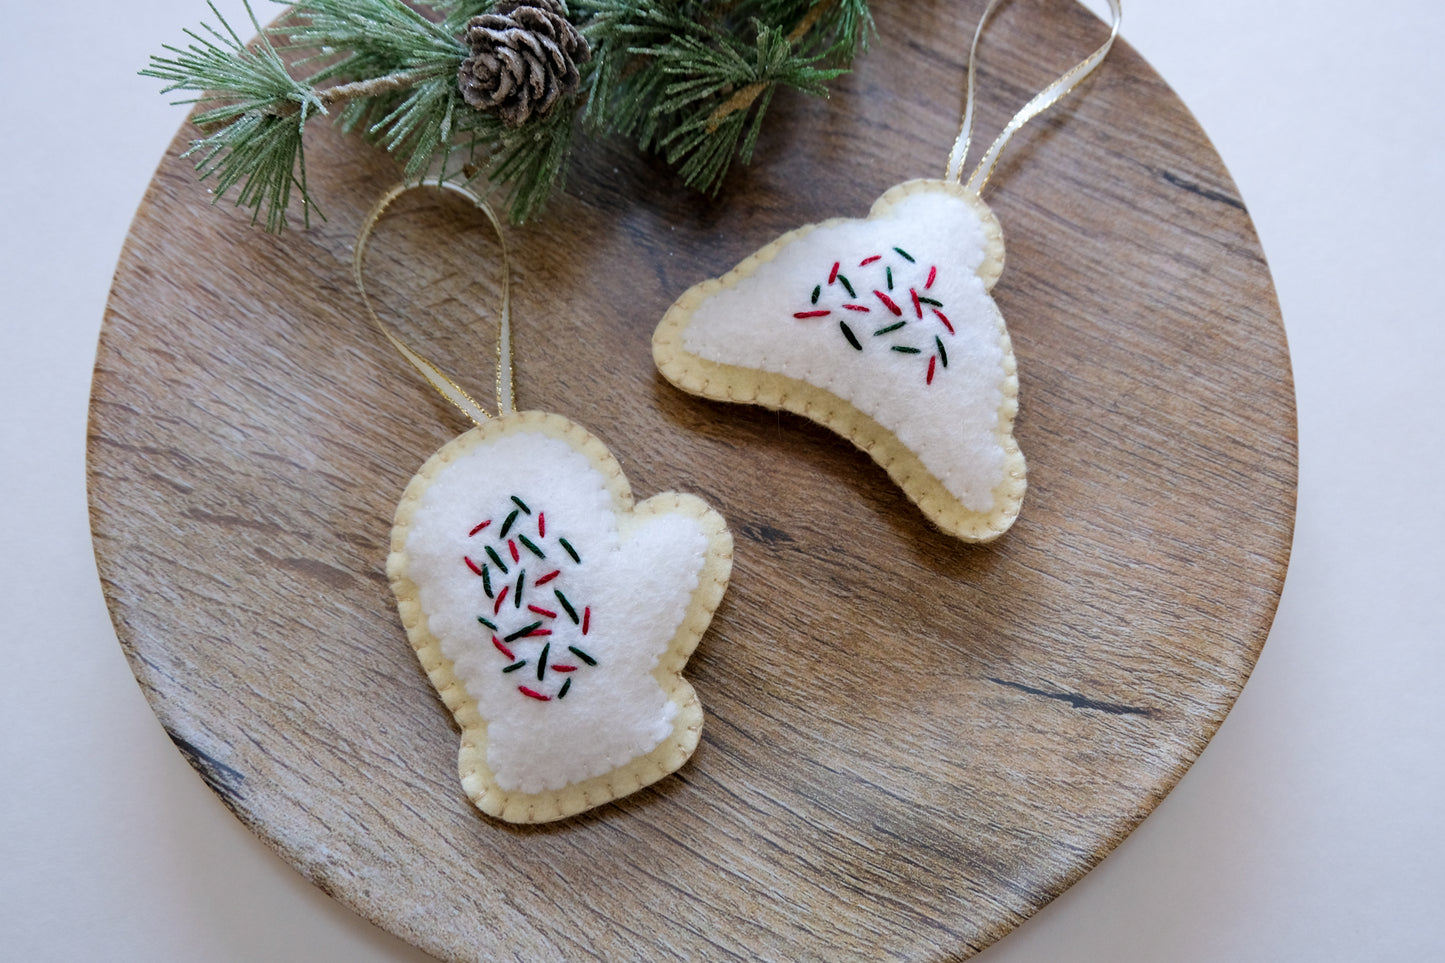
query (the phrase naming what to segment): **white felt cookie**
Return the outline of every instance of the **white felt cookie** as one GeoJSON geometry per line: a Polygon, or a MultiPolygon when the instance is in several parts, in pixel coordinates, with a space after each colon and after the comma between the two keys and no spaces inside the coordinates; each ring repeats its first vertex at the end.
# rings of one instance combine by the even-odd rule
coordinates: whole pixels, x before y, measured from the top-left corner
{"type": "Polygon", "coordinates": [[[969,541],[987,541],[1005,532],[1017,516],[1026,486],[1025,463],[1011,432],[1017,408],[1016,364],[1005,323],[989,291],[1003,269],[1003,239],[995,217],[975,193],[944,181],[913,181],[893,188],[875,203],[867,219],[827,221],[793,231],[754,254],[724,276],[692,287],[671,307],[654,333],[654,357],[661,372],[678,387],[710,398],[752,403],[794,411],[832,428],[872,455],[929,517],[944,530],[969,541]]]}
{"type": "Polygon", "coordinates": [[[397,510],[388,572],[409,637],[432,681],[463,729],[459,767],[464,788],[482,811],[512,822],[539,822],[567,816],[622,796],[673,772],[689,758],[699,739],[703,715],[696,694],[680,673],[719,604],[730,573],[732,542],[722,518],[694,496],[665,493],[635,505],[622,470],[600,441],[562,416],[526,411],[490,421],[441,448],[410,483],[397,510]]]}

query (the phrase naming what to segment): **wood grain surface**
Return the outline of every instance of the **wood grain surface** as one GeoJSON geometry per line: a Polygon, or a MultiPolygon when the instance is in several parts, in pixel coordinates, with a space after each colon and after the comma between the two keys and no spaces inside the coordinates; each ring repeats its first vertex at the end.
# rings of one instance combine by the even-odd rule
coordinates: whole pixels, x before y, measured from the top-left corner
{"type": "MultiPolygon", "coordinates": [[[[1015,137],[987,192],[1007,238],[1007,266],[994,294],[1009,324],[1021,370],[1019,436],[1031,482],[1018,524],[995,544],[969,547],[932,529],[865,454],[799,417],[700,400],[671,388],[651,368],[651,330],[676,295],[801,223],[861,214],[891,184],[941,173],[961,109],[963,50],[983,1],[878,2],[879,38],[829,101],[780,96],[752,167],[735,171],[716,201],[692,195],[661,165],[616,142],[590,143],[575,157],[568,188],[537,222],[512,232],[519,402],[582,422],[616,453],[640,498],[670,487],[699,494],[728,519],[738,542],[731,588],[689,668],[708,718],[691,763],[650,789],[560,824],[521,829],[480,816],[457,784],[455,726],[412,655],[383,573],[393,507],[414,470],[465,425],[368,327],[348,276],[349,249],[362,216],[398,173],[382,154],[317,124],[307,163],[326,220],[276,239],[209,197],[172,150],[138,212],[117,272],[98,354],[90,425],[89,476],[96,555],[117,632],[141,686],[177,745],[231,811],[302,873],[364,916],[443,959],[962,959],[996,940],[1083,875],[1149,813],[1195,759],[1238,696],[1270,627],[1289,555],[1295,492],[1295,420],[1287,348],[1267,268],[1242,199],[1186,108],[1126,43],[1068,100],[1015,137]]],[[[406,337],[483,395],[491,379],[496,244],[466,203],[412,193],[380,227],[370,262],[376,298],[406,337]]],[[[1025,99],[1103,39],[1105,26],[1067,0],[1017,0],[995,16],[980,54],[980,135],[990,138],[1025,99]]]]}

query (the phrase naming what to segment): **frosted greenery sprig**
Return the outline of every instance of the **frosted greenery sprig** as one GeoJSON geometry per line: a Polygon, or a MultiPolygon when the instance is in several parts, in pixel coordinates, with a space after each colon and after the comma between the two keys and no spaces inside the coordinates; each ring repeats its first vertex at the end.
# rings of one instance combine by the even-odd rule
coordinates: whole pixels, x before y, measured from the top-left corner
{"type": "Polygon", "coordinates": [[[660,150],[692,187],[716,193],[734,157],[749,161],[767,109],[778,86],[788,87],[813,95],[826,96],[826,82],[846,72],[856,51],[862,48],[872,24],[866,0],[741,0],[729,3],[683,3],[666,0],[572,0],[593,49],[594,68],[585,113],[594,128],[631,137],[643,151],[660,150]]]}
{"type": "Polygon", "coordinates": [[[185,47],[167,45],[141,74],[164,81],[165,92],[190,91],[202,109],[193,118],[204,134],[190,148],[202,181],[213,180],[217,197],[236,189],[235,200],[271,231],[284,230],[291,201],[299,196],[306,222],[315,204],[307,188],[303,138],[306,123],[318,115],[333,115],[341,126],[385,148],[402,162],[408,181],[464,169],[466,180],[482,177],[504,193],[514,222],[533,216],[563,182],[573,136],[580,127],[601,135],[617,133],[633,139],[642,150],[661,153],[696,190],[717,192],[734,158],[749,162],[774,93],[781,87],[826,96],[826,84],[847,70],[872,27],[867,0],[572,0],[567,13],[591,47],[591,60],[577,64],[581,87],[550,110],[514,127],[467,105],[458,88],[458,70],[471,51],[463,38],[468,21],[490,9],[493,0],[436,0],[423,6],[395,0],[298,0],[271,29],[262,29],[247,0],[246,11],[259,38],[248,47],[208,0],[219,26],[187,30],[185,47]]]}

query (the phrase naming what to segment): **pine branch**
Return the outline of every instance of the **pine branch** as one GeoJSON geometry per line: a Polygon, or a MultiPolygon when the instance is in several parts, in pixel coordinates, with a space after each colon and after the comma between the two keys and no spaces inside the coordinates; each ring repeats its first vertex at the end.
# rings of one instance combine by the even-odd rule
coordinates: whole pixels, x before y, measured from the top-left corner
{"type": "Polygon", "coordinates": [[[826,82],[846,71],[872,25],[865,0],[738,0],[732,3],[707,3],[664,0],[574,0],[593,48],[595,68],[584,111],[593,127],[632,136],[643,150],[660,150],[690,186],[705,192],[717,192],[734,158],[749,162],[768,106],[779,86],[826,97],[826,82]]]}
{"type": "Polygon", "coordinates": [[[768,108],[779,87],[825,97],[827,83],[847,70],[873,26],[866,0],[572,0],[570,18],[591,44],[592,60],[578,63],[582,95],[555,101],[514,128],[467,104],[458,87],[459,68],[474,53],[464,39],[467,22],[491,8],[493,0],[433,0],[425,6],[394,0],[299,0],[271,31],[263,31],[246,0],[258,40],[248,47],[207,0],[222,28],[201,25],[184,48],[169,46],[141,74],[165,81],[165,91],[194,91],[203,110],[193,118],[206,134],[191,145],[202,180],[213,178],[218,197],[236,188],[236,201],[274,232],[285,228],[287,206],[298,191],[307,218],[313,205],[306,188],[303,134],[311,117],[334,112],[343,130],[356,132],[399,157],[408,180],[447,172],[458,151],[507,196],[513,220],[532,218],[563,180],[579,113],[593,131],[631,136],[643,150],[661,152],[693,188],[717,192],[733,160],[750,161],[768,108]]]}
{"type": "Polygon", "coordinates": [[[654,149],[663,119],[652,110],[668,83],[666,75],[657,68],[656,58],[647,58],[643,51],[660,47],[675,37],[702,36],[705,28],[677,3],[664,0],[573,0],[574,13],[580,18],[592,50],[592,75],[586,89],[585,115],[595,130],[616,132],[636,138],[642,150],[654,149]]]}
{"type": "MultiPolygon", "coordinates": [[[[709,131],[715,131],[723,118],[737,111],[746,111],[763,92],[769,88],[765,81],[755,81],[739,90],[715,109],[709,117],[709,131]]],[[[797,43],[804,38],[831,4],[821,2],[814,5],[789,33],[786,39],[789,46],[797,43]]],[[[760,30],[760,46],[764,43],[763,31],[760,30]]],[[[760,49],[760,62],[767,56],[760,49]]]]}
{"type": "Polygon", "coordinates": [[[215,176],[217,199],[239,183],[238,206],[253,208],[253,224],[264,214],[267,231],[283,230],[293,187],[300,192],[306,224],[313,204],[306,186],[302,139],[305,122],[313,112],[326,110],[311,86],[293,79],[276,49],[261,29],[248,2],[245,8],[261,40],[254,49],[247,47],[209,0],[208,3],[225,33],[203,24],[207,36],[186,30],[194,42],[183,49],[167,45],[173,57],[152,57],[152,66],[141,73],[168,83],[162,93],[180,90],[196,91],[198,96],[178,103],[221,104],[194,116],[197,126],[220,128],[192,144],[186,155],[201,153],[197,168],[201,181],[215,176]]]}
{"type": "Polygon", "coordinates": [[[387,74],[383,76],[346,83],[318,90],[317,98],[324,106],[328,107],[356,100],[379,97],[409,89],[434,76],[435,70],[414,69],[387,74]]]}
{"type": "Polygon", "coordinates": [[[575,104],[562,104],[548,116],[519,128],[509,128],[487,115],[472,114],[478,126],[470,132],[475,136],[471,150],[484,146],[491,160],[482,172],[490,183],[504,185],[510,219],[515,223],[524,223],[539,212],[552,192],[561,188],[565,182],[565,169],[570,150],[577,110],[575,104]]]}
{"type": "Polygon", "coordinates": [[[438,69],[449,63],[454,69],[469,52],[459,35],[461,30],[430,20],[400,0],[302,0],[294,4],[276,31],[285,38],[282,49],[320,51],[324,57],[329,51],[344,51],[345,55],[310,78],[314,84],[338,77],[371,77],[399,70],[438,69]]]}
{"type": "Polygon", "coordinates": [[[747,164],[760,131],[763,117],[779,84],[815,95],[826,95],[825,82],[844,72],[842,68],[819,68],[813,65],[824,56],[802,57],[795,54],[791,37],[758,24],[756,47],[750,60],[734,49],[711,50],[690,39],[678,41],[682,51],[661,50],[665,73],[682,78],[668,85],[656,109],[685,116],[659,143],[670,163],[682,162],[678,170],[689,184],[716,194],[735,154],[747,164]],[[719,89],[738,87],[738,93],[721,104],[716,104],[719,89]]]}
{"type": "MultiPolygon", "coordinates": [[[[437,23],[399,0],[302,0],[294,5],[278,29],[285,36],[284,50],[347,51],[308,78],[314,84],[338,78],[363,78],[325,89],[321,94],[326,105],[345,103],[339,118],[343,131],[357,130],[403,160],[406,180],[420,179],[439,159],[443,166],[452,151],[457,111],[462,107],[456,86],[457,70],[469,51],[447,18],[437,23]],[[365,78],[386,78],[385,85],[365,78]]],[[[455,16],[470,15],[484,4],[452,3],[450,13],[455,16]]]]}

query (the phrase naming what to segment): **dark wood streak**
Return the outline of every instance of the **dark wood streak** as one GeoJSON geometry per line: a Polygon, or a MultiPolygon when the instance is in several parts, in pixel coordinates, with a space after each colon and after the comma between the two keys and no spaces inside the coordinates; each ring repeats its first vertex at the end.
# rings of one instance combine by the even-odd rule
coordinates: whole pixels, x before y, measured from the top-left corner
{"type": "Polygon", "coordinates": [[[239,515],[231,514],[221,515],[208,512],[201,509],[192,508],[185,510],[184,517],[191,520],[221,527],[226,530],[238,528],[247,528],[259,531],[266,531],[279,533],[283,530],[273,522],[246,518],[239,515]]]}
{"type": "Polygon", "coordinates": [[[293,557],[277,557],[261,549],[257,552],[263,559],[273,564],[302,576],[316,580],[334,590],[346,590],[355,580],[355,574],[317,559],[293,557]]]}
{"type": "MultiPolygon", "coordinates": [[[[959,960],[998,939],[1101,860],[1175,784],[1227,714],[1256,661],[1277,605],[1294,525],[1295,423],[1288,354],[1267,267],[1227,172],[1184,106],[1126,43],[1074,95],[1015,138],[985,193],[1004,229],[1008,264],[995,292],[1020,360],[1019,442],[1029,461],[1029,492],[1018,524],[995,544],[968,547],[933,530],[868,457],[804,418],[697,399],[667,386],[650,364],[651,329],[675,297],[801,223],[864,214],[875,197],[900,180],[941,174],[956,127],[963,79],[960,55],[984,1],[879,4],[879,39],[827,101],[779,95],[753,167],[736,169],[717,200],[689,194],[661,164],[611,140],[581,149],[565,194],[534,224],[512,231],[517,384],[521,406],[563,412],[595,431],[620,459],[639,498],[672,488],[699,493],[731,521],[738,536],[732,585],[687,670],[708,715],[700,749],[678,776],[570,821],[528,829],[479,817],[456,782],[457,731],[406,642],[383,574],[395,501],[424,458],[467,425],[370,331],[349,279],[350,244],[370,204],[400,175],[380,153],[319,124],[308,144],[308,175],[330,220],[275,239],[196,185],[181,131],[140,207],[117,269],[97,357],[87,456],[97,564],[121,645],[146,696],[188,760],[238,817],[299,871],[362,915],[443,959],[959,960]]],[[[379,228],[368,267],[372,296],[408,341],[486,398],[497,288],[495,239],[465,202],[407,196],[379,228]]],[[[981,62],[978,140],[985,145],[1026,98],[1101,41],[1105,27],[1069,0],[1013,0],[993,16],[981,62]]]]}
{"type": "Polygon", "coordinates": [[[736,526],[737,534],[746,539],[766,544],[775,544],[791,543],[795,540],[783,530],[765,524],[741,523],[736,526]]]}
{"type": "Polygon", "coordinates": [[[1154,709],[1102,701],[1074,693],[1051,691],[997,678],[989,677],[987,681],[1048,699],[1066,702],[1074,708],[1096,711],[1119,715],[1131,715],[1152,716],[1156,714],[1154,709]]]}
{"type": "Polygon", "coordinates": [[[1157,174],[1172,185],[1209,200],[1220,202],[1242,211],[1246,210],[1244,203],[1238,198],[1220,191],[1207,188],[1168,170],[1158,170],[1157,174]]]}
{"type": "Polygon", "coordinates": [[[233,813],[238,813],[245,798],[241,790],[245,780],[244,774],[212,757],[175,732],[168,729],[167,733],[182,754],[210,788],[233,813]]]}

